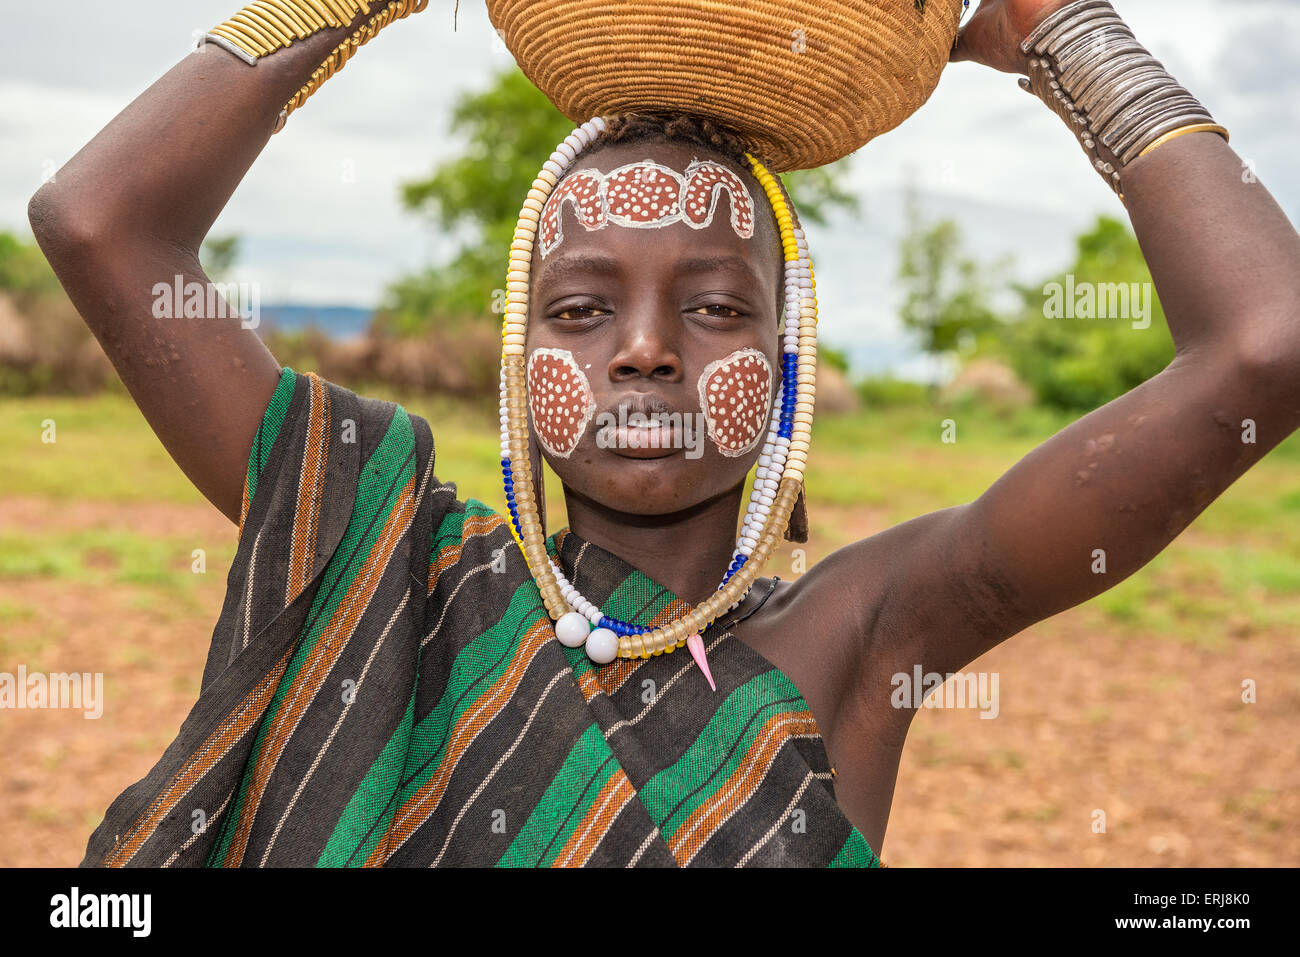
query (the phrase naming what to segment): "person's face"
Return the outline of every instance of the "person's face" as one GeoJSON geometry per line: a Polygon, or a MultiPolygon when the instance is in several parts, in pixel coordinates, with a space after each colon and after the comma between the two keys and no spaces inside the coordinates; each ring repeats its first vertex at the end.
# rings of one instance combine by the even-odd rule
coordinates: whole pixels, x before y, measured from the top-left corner
{"type": "Polygon", "coordinates": [[[595,412],[568,456],[542,442],[543,455],[569,489],[616,511],[657,516],[683,510],[738,488],[762,450],[780,380],[780,304],[783,300],[783,263],[778,230],[766,196],[747,170],[740,170],[710,152],[684,145],[643,143],[606,148],[590,158],[580,157],[562,185],[579,170],[591,168],[604,173],[648,158],[683,175],[693,158],[721,163],[742,179],[752,200],[752,237],[733,227],[729,192],[720,188],[711,223],[699,229],[683,221],[636,227],[607,222],[601,229],[585,229],[568,201],[560,208],[562,239],[542,258],[540,240],[534,248],[525,358],[531,360],[529,382],[533,441],[538,441],[539,419],[566,425],[576,405],[595,412]],[[621,402],[627,411],[674,413],[694,434],[675,429],[618,431],[608,426],[618,415],[621,402]],[[716,439],[704,433],[701,392],[714,420],[716,439]],[[575,377],[589,392],[589,400],[572,398],[575,377]],[[572,354],[572,367],[555,353],[535,354],[540,349],[572,354]],[[717,362],[731,356],[731,363],[719,368],[717,362]],[[760,436],[749,446],[756,427],[760,436]]]}

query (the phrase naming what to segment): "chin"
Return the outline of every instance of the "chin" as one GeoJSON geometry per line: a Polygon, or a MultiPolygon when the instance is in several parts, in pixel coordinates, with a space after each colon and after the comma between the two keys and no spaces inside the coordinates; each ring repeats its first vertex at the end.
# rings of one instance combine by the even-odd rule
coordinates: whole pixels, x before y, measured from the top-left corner
{"type": "Polygon", "coordinates": [[[709,446],[700,457],[688,458],[683,450],[643,449],[607,449],[594,447],[578,449],[571,458],[548,463],[567,489],[610,509],[632,515],[667,515],[683,511],[742,487],[750,467],[757,458],[757,451],[742,458],[726,458],[709,446]]]}

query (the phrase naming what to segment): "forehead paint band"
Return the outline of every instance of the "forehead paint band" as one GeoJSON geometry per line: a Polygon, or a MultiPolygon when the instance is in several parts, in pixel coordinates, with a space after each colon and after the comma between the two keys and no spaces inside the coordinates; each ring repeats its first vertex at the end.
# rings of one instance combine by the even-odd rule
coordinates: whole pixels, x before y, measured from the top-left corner
{"type": "Polygon", "coordinates": [[[649,158],[605,172],[590,168],[578,170],[559,183],[548,198],[541,213],[538,231],[541,258],[545,258],[563,241],[561,212],[566,201],[574,208],[577,220],[588,231],[603,229],[610,223],[635,228],[659,228],[681,221],[698,230],[710,226],[723,189],[730,194],[730,224],[738,236],[747,239],[754,235],[754,201],[744,181],[728,168],[716,162],[694,159],[682,174],[649,158]]]}

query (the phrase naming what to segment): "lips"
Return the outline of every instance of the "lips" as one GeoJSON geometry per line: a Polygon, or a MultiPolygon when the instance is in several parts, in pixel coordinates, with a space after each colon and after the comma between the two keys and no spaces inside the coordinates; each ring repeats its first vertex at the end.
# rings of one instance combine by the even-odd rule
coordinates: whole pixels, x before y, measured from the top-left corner
{"type": "Polygon", "coordinates": [[[646,416],[679,414],[683,413],[666,400],[659,396],[643,393],[635,393],[625,396],[603,410],[601,415],[611,415],[618,419],[620,407],[626,407],[625,416],[629,417],[636,412],[646,416]]]}
{"type": "Polygon", "coordinates": [[[596,433],[599,447],[626,458],[648,459],[665,458],[684,448],[681,425],[685,416],[691,414],[683,412],[661,397],[642,393],[625,396],[603,410],[596,418],[597,423],[606,423],[596,433]],[[643,425],[633,424],[638,416],[651,420],[643,425]],[[659,417],[672,417],[667,421],[657,421],[659,417]]]}

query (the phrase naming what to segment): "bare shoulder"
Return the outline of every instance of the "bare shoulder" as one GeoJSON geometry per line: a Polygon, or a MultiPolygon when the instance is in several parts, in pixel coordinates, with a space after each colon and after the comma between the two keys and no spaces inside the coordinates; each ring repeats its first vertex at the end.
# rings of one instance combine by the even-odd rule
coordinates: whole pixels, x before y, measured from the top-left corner
{"type": "MultiPolygon", "coordinates": [[[[823,725],[860,722],[863,710],[888,709],[890,675],[911,669],[923,651],[928,594],[938,601],[948,600],[941,585],[946,573],[940,546],[960,512],[961,507],[929,513],[839,548],[790,581],[778,581],[764,614],[756,615],[745,639],[788,673],[817,713],[820,701],[823,725]]],[[[755,592],[768,590],[762,582],[755,592]]]]}
{"type": "Polygon", "coordinates": [[[916,613],[931,591],[936,599],[947,565],[939,549],[962,514],[963,506],[933,511],[839,548],[815,564],[810,570],[791,583],[785,600],[801,614],[823,623],[822,635],[841,657],[854,659],[861,668],[870,667],[874,659],[891,656],[899,650],[912,653],[911,643],[918,641],[916,613]]]}

